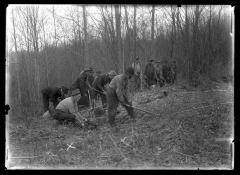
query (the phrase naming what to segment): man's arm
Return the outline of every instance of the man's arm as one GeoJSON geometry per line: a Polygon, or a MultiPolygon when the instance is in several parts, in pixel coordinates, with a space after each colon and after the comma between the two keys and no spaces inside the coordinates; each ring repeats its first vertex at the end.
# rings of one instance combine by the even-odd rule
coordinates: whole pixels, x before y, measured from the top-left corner
{"type": "Polygon", "coordinates": [[[75,115],[77,120],[81,122],[87,121],[88,120],[84,117],[77,111],[77,112],[73,114],[75,115]]]}
{"type": "Polygon", "coordinates": [[[71,108],[71,113],[76,116],[76,119],[81,122],[86,120],[87,119],[83,117],[79,111],[78,113],[78,107],[77,102],[74,102],[72,108],[71,106],[72,110],[71,108]]]}

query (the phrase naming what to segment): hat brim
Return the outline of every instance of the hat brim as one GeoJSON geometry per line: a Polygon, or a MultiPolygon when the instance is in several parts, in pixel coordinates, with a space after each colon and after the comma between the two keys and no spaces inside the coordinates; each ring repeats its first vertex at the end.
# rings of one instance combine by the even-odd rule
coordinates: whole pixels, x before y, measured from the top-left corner
{"type": "Polygon", "coordinates": [[[79,93],[71,94],[71,96],[76,96],[82,93],[80,93],[79,91],[79,93]]]}

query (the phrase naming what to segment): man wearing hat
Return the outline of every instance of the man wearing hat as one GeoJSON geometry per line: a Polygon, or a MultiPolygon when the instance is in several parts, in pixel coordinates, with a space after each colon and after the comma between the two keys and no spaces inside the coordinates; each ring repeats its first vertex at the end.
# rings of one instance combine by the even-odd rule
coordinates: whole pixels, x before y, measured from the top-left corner
{"type": "Polygon", "coordinates": [[[79,89],[81,94],[81,98],[78,102],[78,105],[89,106],[89,96],[88,91],[90,88],[90,84],[89,79],[92,79],[88,77],[94,76],[93,75],[93,70],[91,67],[87,69],[84,69],[84,70],[80,72],[79,76],[73,83],[70,88],[71,92],[72,91],[76,89],[79,89]]]}
{"type": "Polygon", "coordinates": [[[138,90],[140,88],[141,82],[140,75],[141,77],[141,65],[139,57],[137,57],[133,63],[132,66],[134,69],[135,75],[135,79],[136,89],[138,90]]]}
{"type": "Polygon", "coordinates": [[[71,92],[71,96],[65,99],[58,104],[55,109],[51,109],[51,116],[55,119],[61,122],[65,121],[70,122],[72,122],[75,126],[79,127],[83,127],[86,125],[96,128],[96,124],[88,120],[81,115],[78,111],[78,106],[77,102],[81,97],[79,89],[76,89],[71,92]]]}
{"type": "Polygon", "coordinates": [[[94,80],[102,74],[101,71],[96,71],[95,73],[94,80]]]}
{"type": "Polygon", "coordinates": [[[87,80],[88,85],[92,86],[92,84],[95,78],[94,77],[94,72],[92,67],[89,67],[87,70],[88,73],[87,80]]]}
{"type": "Polygon", "coordinates": [[[134,71],[136,75],[140,75],[141,70],[140,59],[138,56],[133,63],[132,66],[134,69],[134,71]]]}
{"type": "Polygon", "coordinates": [[[96,71],[96,76],[97,76],[101,75],[101,71],[96,71]]]}
{"type": "Polygon", "coordinates": [[[145,79],[148,87],[149,87],[154,84],[156,84],[155,72],[155,68],[153,63],[154,61],[154,59],[149,59],[149,60],[145,67],[144,74],[145,79]]]}
{"type": "Polygon", "coordinates": [[[164,82],[163,73],[161,61],[156,61],[155,68],[155,72],[156,72],[155,76],[157,80],[157,82],[161,88],[164,84],[164,82]]]}
{"type": "Polygon", "coordinates": [[[107,94],[108,116],[109,122],[111,126],[115,126],[115,117],[117,113],[117,108],[119,103],[126,109],[131,118],[134,118],[133,110],[132,105],[129,98],[128,83],[129,79],[131,79],[134,75],[134,69],[131,67],[130,67],[126,69],[124,73],[116,76],[112,79],[107,89],[107,94]]]}
{"type": "Polygon", "coordinates": [[[92,85],[91,91],[91,95],[92,99],[96,99],[97,95],[100,95],[103,107],[104,108],[106,108],[107,104],[106,103],[107,99],[106,101],[106,90],[105,85],[106,85],[111,82],[111,81],[114,77],[115,76],[117,75],[115,71],[113,70],[108,73],[100,75],[95,79],[92,85]]]}
{"type": "Polygon", "coordinates": [[[57,108],[51,108],[50,113],[53,118],[61,122],[65,121],[74,123],[75,124],[78,126],[82,126],[84,125],[84,121],[86,121],[86,120],[78,111],[78,107],[77,102],[81,97],[80,90],[78,89],[74,89],[76,90],[71,91],[71,96],[61,101],[56,107],[57,108]]]}

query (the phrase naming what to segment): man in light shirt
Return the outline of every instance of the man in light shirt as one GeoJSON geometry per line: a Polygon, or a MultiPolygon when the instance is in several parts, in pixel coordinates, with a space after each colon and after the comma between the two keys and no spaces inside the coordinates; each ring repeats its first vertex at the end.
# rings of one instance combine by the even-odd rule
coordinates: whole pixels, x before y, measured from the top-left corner
{"type": "Polygon", "coordinates": [[[82,127],[87,120],[87,119],[82,116],[79,112],[77,103],[78,101],[81,97],[80,90],[78,89],[76,89],[71,92],[71,96],[61,101],[56,107],[56,108],[51,110],[51,114],[53,118],[59,121],[66,121],[71,122],[75,124],[75,126],[79,126],[82,127]]]}

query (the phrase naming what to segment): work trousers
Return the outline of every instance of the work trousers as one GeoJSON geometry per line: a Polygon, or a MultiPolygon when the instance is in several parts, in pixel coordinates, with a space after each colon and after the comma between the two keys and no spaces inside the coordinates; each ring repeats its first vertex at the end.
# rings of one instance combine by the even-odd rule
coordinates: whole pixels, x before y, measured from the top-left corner
{"type": "Polygon", "coordinates": [[[70,113],[64,112],[60,110],[56,109],[54,111],[53,109],[52,116],[53,118],[61,122],[65,121],[70,122],[76,123],[75,122],[77,121],[76,116],[70,113]]]}
{"type": "MultiPolygon", "coordinates": [[[[100,96],[103,108],[106,108],[107,106],[107,99],[106,95],[103,94],[94,90],[92,90],[91,93],[91,97],[93,100],[97,99],[98,96],[100,96]]],[[[97,90],[103,92],[101,90],[95,89],[97,90]]]]}
{"type": "MultiPolygon", "coordinates": [[[[121,103],[117,96],[116,92],[113,88],[109,87],[107,89],[107,100],[108,116],[108,120],[111,126],[115,125],[115,117],[117,113],[117,108],[119,104],[120,103],[126,110],[132,119],[134,117],[133,114],[133,108],[129,106],[124,105],[126,104],[121,103]]],[[[126,102],[128,105],[132,105],[130,103],[126,102]]]]}

